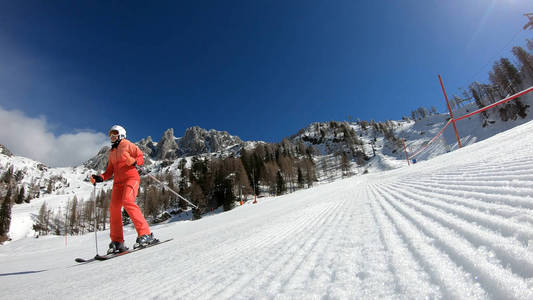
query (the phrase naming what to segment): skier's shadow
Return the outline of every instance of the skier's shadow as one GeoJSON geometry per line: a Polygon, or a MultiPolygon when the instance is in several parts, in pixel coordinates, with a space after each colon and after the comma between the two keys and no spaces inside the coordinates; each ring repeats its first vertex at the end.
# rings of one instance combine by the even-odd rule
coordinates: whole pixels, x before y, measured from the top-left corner
{"type": "Polygon", "coordinates": [[[0,273],[0,277],[7,276],[22,275],[27,274],[38,273],[46,271],[47,270],[40,270],[36,271],[26,271],[20,272],[4,273],[0,273]]]}

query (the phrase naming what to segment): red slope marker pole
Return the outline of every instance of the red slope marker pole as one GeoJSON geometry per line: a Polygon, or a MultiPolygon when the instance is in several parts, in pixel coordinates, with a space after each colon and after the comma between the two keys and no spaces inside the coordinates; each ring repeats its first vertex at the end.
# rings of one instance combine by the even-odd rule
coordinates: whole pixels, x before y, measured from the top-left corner
{"type": "Polygon", "coordinates": [[[438,77],[443,91],[449,112],[452,122],[453,127],[455,132],[456,138],[458,142],[458,147],[461,148],[462,146],[458,133],[456,126],[456,121],[453,116],[453,115],[445,89],[443,85],[442,79],[439,73],[438,77]]]}

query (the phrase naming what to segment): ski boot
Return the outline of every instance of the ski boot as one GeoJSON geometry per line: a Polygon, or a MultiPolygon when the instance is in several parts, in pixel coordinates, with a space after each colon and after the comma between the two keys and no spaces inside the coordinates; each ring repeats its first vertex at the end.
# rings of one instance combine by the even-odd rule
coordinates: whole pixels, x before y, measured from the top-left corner
{"type": "Polygon", "coordinates": [[[143,235],[138,237],[134,246],[132,247],[135,249],[142,247],[145,247],[149,245],[155,244],[159,242],[159,240],[153,237],[153,233],[148,234],[150,235],[143,235]]]}
{"type": "Polygon", "coordinates": [[[109,250],[108,248],[107,254],[111,254],[124,252],[128,250],[129,250],[124,244],[124,243],[112,241],[109,245],[109,250]]]}

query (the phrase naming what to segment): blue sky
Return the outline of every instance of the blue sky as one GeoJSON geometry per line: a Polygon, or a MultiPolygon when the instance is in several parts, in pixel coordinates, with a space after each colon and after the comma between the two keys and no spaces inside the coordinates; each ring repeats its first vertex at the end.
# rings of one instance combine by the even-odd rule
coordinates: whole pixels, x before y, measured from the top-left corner
{"type": "Polygon", "coordinates": [[[244,139],[276,142],[315,121],[344,120],[351,116],[365,120],[398,119],[420,106],[431,107],[444,111],[445,106],[437,75],[442,74],[449,95],[475,80],[486,82],[493,61],[503,56],[510,57],[512,45],[525,45],[525,38],[533,38],[533,31],[525,32],[521,27],[528,21],[522,14],[533,11],[533,2],[524,0],[374,1],[255,1],[0,1],[0,109],[21,114],[26,118],[44,120],[45,131],[56,137],[83,132],[105,133],[112,124],[120,124],[127,128],[129,138],[135,141],[150,135],[157,141],[165,129],[174,127],[176,136],[181,136],[186,128],[193,126],[227,131],[244,139]]]}

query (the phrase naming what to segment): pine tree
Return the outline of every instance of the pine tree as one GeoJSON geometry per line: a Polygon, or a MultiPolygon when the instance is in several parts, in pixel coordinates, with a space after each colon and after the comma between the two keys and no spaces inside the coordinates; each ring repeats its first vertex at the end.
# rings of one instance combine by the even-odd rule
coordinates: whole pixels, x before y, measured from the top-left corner
{"type": "Polygon", "coordinates": [[[103,194],[102,201],[102,211],[101,213],[103,226],[103,230],[106,230],[106,226],[108,218],[110,202],[111,202],[112,192],[110,189],[109,191],[103,194]]]}
{"type": "Polygon", "coordinates": [[[234,208],[234,204],[235,198],[232,187],[232,180],[228,178],[225,178],[223,182],[223,188],[224,194],[223,207],[224,211],[228,211],[234,208]]]}
{"type": "Polygon", "coordinates": [[[324,177],[328,177],[328,173],[329,167],[327,159],[327,157],[322,157],[321,164],[322,174],[323,172],[324,177]]]}
{"type": "Polygon", "coordinates": [[[29,200],[35,197],[36,194],[39,188],[39,187],[36,186],[36,182],[35,178],[32,177],[31,181],[28,188],[27,195],[28,200],[27,201],[29,204],[29,200]]]}
{"type": "Polygon", "coordinates": [[[482,95],[480,91],[480,84],[476,82],[473,82],[469,87],[469,89],[473,97],[478,108],[481,108],[485,106],[485,103],[483,102],[482,95]]]}
{"type": "MultiPolygon", "coordinates": [[[[182,177],[178,184],[179,189],[178,192],[181,195],[187,195],[189,194],[189,190],[186,178],[184,177],[182,177]]],[[[184,210],[186,210],[188,206],[188,205],[185,201],[180,198],[178,204],[178,208],[184,210]]]]}
{"type": "Polygon", "coordinates": [[[340,153],[341,159],[341,167],[342,175],[343,177],[349,174],[350,165],[346,152],[342,151],[342,153],[340,153]]]}
{"type": "Polygon", "coordinates": [[[528,29],[533,30],[533,15],[532,13],[528,13],[523,15],[525,16],[530,20],[524,25],[523,29],[526,30],[528,29]]]}
{"type": "Polygon", "coordinates": [[[302,170],[299,166],[297,169],[297,180],[298,186],[301,190],[304,186],[305,181],[302,170]]]}
{"type": "Polygon", "coordinates": [[[510,87],[510,92],[513,94],[517,93],[519,88],[520,88],[521,80],[520,75],[516,67],[506,58],[501,58],[500,61],[502,69],[506,77],[508,86],[510,87]]]}
{"type": "Polygon", "coordinates": [[[11,207],[12,205],[11,200],[11,196],[12,192],[10,187],[8,190],[6,196],[5,196],[1,206],[0,207],[0,243],[8,239],[7,234],[9,232],[11,220],[11,207]]]}
{"type": "Polygon", "coordinates": [[[306,158],[303,160],[303,164],[305,171],[305,180],[307,184],[307,187],[310,187],[314,184],[312,183],[317,180],[316,175],[316,170],[314,162],[312,158],[306,158]]]}
{"type": "Polygon", "coordinates": [[[22,204],[24,202],[25,190],[23,185],[21,188],[20,188],[15,201],[18,204],[22,204]]]}
{"type": "Polygon", "coordinates": [[[512,51],[515,56],[522,65],[522,71],[529,75],[530,78],[533,78],[533,55],[531,55],[525,50],[521,47],[513,47],[512,51]]]}
{"type": "Polygon", "coordinates": [[[234,184],[238,192],[239,190],[244,196],[248,195],[252,193],[252,188],[245,169],[240,159],[232,159],[231,164],[232,162],[232,169],[235,173],[234,184]]]}
{"type": "Polygon", "coordinates": [[[493,66],[493,68],[491,72],[489,72],[489,79],[493,85],[493,88],[497,91],[499,99],[503,98],[510,92],[508,88],[509,86],[508,81],[507,83],[507,78],[503,69],[500,62],[496,61],[493,66]]]}
{"type": "Polygon", "coordinates": [[[24,202],[29,203],[30,203],[31,199],[32,199],[31,196],[31,192],[30,194],[31,188],[30,191],[29,191],[24,199],[24,202]]]}
{"type": "Polygon", "coordinates": [[[74,196],[72,200],[72,205],[71,205],[69,222],[70,228],[70,234],[77,233],[78,229],[78,204],[78,200],[76,196],[74,196]]]}
{"type": "Polygon", "coordinates": [[[124,208],[122,211],[122,221],[123,225],[127,225],[131,223],[130,217],[129,216],[126,210],[124,208]]]}
{"type": "Polygon", "coordinates": [[[8,167],[6,172],[3,174],[2,181],[7,184],[9,185],[14,178],[14,169],[12,165],[8,167]]]}
{"type": "Polygon", "coordinates": [[[196,220],[201,218],[202,211],[206,209],[206,200],[203,192],[201,188],[197,183],[193,182],[191,186],[191,200],[198,208],[193,210],[193,220],[196,220]]]}
{"type": "Polygon", "coordinates": [[[81,221],[83,229],[88,228],[87,231],[91,232],[94,230],[95,226],[95,211],[94,206],[95,203],[93,198],[91,196],[91,199],[87,201],[82,202],[83,206],[82,223],[81,221]]]}
{"type": "Polygon", "coordinates": [[[62,213],[61,215],[61,210],[60,207],[57,213],[54,217],[53,222],[54,234],[56,235],[60,235],[61,233],[62,222],[61,219],[62,213]]]}
{"type": "MultiPolygon", "coordinates": [[[[428,113],[426,109],[427,108],[421,107],[419,107],[417,110],[419,117],[423,119],[424,118],[428,115],[428,113]]],[[[451,103],[453,103],[452,101],[451,103]]]]}
{"type": "MultiPolygon", "coordinates": [[[[163,209],[165,210],[171,208],[175,208],[179,206],[179,198],[172,193],[170,191],[166,196],[166,201],[165,199],[163,209]]],[[[171,172],[167,172],[167,176],[166,180],[168,183],[168,188],[171,190],[176,191],[173,174],[171,172]]]]}
{"type": "Polygon", "coordinates": [[[48,233],[49,221],[49,215],[48,217],[49,212],[46,205],[46,201],[45,203],[44,201],[40,208],[37,218],[37,222],[38,223],[34,224],[33,229],[38,232],[39,235],[44,235],[48,233]]]}
{"type": "Polygon", "coordinates": [[[19,183],[24,177],[24,171],[22,170],[17,170],[14,174],[14,178],[17,183],[19,183]]]}
{"type": "Polygon", "coordinates": [[[292,157],[288,156],[282,156],[278,161],[278,165],[280,166],[281,172],[285,175],[287,179],[286,182],[288,182],[291,191],[294,191],[293,183],[295,169],[294,168],[294,162],[292,157]]]}
{"type": "Polygon", "coordinates": [[[47,190],[46,190],[48,194],[51,194],[53,190],[53,182],[51,179],[48,183],[47,188],[47,190]]]}
{"type": "Polygon", "coordinates": [[[270,161],[266,163],[264,168],[263,168],[261,177],[263,178],[263,184],[267,185],[268,186],[268,190],[271,195],[275,195],[276,193],[276,174],[278,169],[279,171],[279,167],[275,161],[270,161]]]}
{"type": "Polygon", "coordinates": [[[285,181],[282,175],[281,170],[278,170],[276,177],[277,178],[276,181],[277,182],[276,189],[276,195],[280,195],[286,192],[286,186],[285,181]]]}
{"type": "Polygon", "coordinates": [[[462,99],[456,95],[454,94],[452,98],[453,98],[453,102],[455,102],[456,106],[460,108],[461,107],[462,99]]]}
{"type": "Polygon", "coordinates": [[[360,121],[358,122],[361,127],[362,130],[367,131],[369,123],[365,120],[360,121]]]}
{"type": "Polygon", "coordinates": [[[533,39],[526,39],[526,42],[528,50],[533,51],[533,39]]]}
{"type": "Polygon", "coordinates": [[[152,216],[150,217],[155,218],[159,212],[159,201],[160,196],[157,188],[151,187],[146,189],[145,188],[144,205],[144,213],[145,217],[152,216]]]}
{"type": "Polygon", "coordinates": [[[184,169],[185,171],[186,165],[186,161],[187,163],[186,159],[182,159],[184,158],[180,159],[179,163],[178,164],[178,168],[182,173],[184,169]]]}

